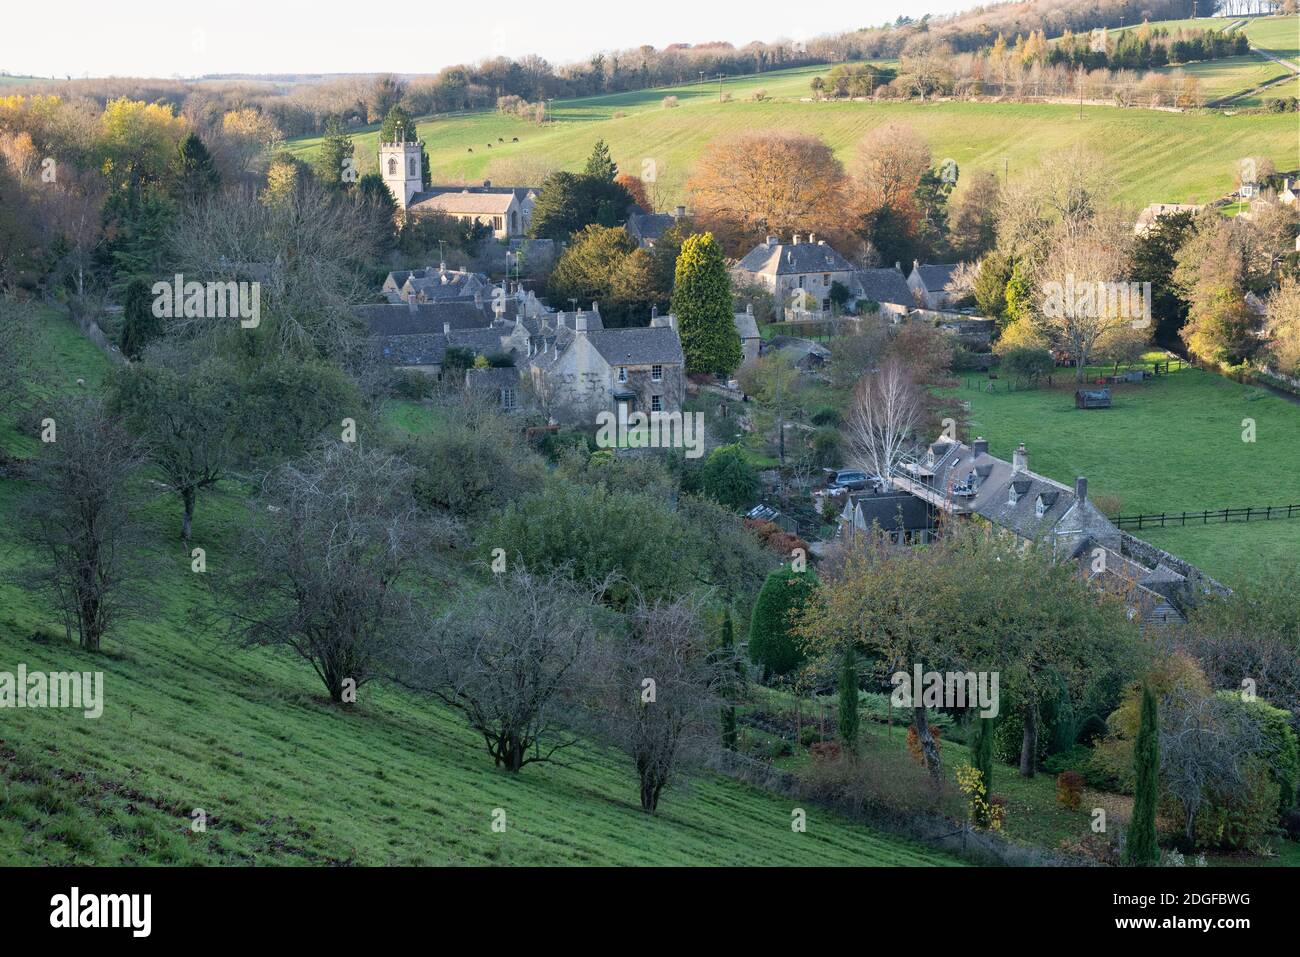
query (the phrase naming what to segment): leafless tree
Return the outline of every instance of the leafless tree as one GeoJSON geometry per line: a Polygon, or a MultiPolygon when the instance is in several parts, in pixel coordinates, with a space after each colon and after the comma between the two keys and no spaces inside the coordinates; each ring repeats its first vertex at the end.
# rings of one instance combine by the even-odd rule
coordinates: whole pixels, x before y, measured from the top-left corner
{"type": "Polygon", "coordinates": [[[702,761],[718,741],[717,725],[722,703],[721,691],[724,681],[735,673],[735,661],[721,658],[702,623],[699,606],[691,599],[648,602],[642,598],[628,617],[626,635],[601,644],[597,666],[600,714],[597,720],[606,737],[632,757],[637,770],[641,808],[653,815],[665,788],[687,768],[702,761]]]}
{"type": "Polygon", "coordinates": [[[424,516],[410,499],[411,468],[395,455],[354,444],[329,444],[299,464],[286,464],[266,475],[238,553],[229,562],[230,572],[218,576],[221,608],[232,636],[247,646],[287,646],[312,665],[334,702],[355,703],[348,694],[379,674],[414,616],[412,587],[430,552],[453,536],[453,526],[424,516]]]}
{"type": "Polygon", "coordinates": [[[119,619],[137,610],[140,594],[137,587],[146,574],[137,529],[140,495],[134,479],[144,457],[140,445],[109,417],[97,399],[83,398],[52,404],[42,422],[43,442],[41,453],[25,469],[31,486],[19,511],[21,535],[42,560],[20,573],[24,585],[44,594],[62,614],[69,640],[75,627],[82,648],[98,652],[104,636],[119,619]]]}
{"type": "Polygon", "coordinates": [[[1247,758],[1259,751],[1262,741],[1258,727],[1236,703],[1214,695],[1183,689],[1168,696],[1161,709],[1160,756],[1160,774],[1166,789],[1181,805],[1184,818],[1184,837],[1189,847],[1194,841],[1197,816],[1206,804],[1223,802],[1240,794],[1247,786],[1246,772],[1247,758]]]}
{"type": "Polygon", "coordinates": [[[496,765],[516,773],[529,763],[546,762],[577,739],[569,732],[580,694],[586,687],[590,653],[596,644],[602,612],[598,603],[603,588],[584,588],[557,571],[536,576],[516,562],[514,569],[422,628],[405,646],[394,675],[403,684],[430,693],[460,711],[483,740],[496,765]]]}
{"type": "Polygon", "coordinates": [[[861,379],[855,389],[845,428],[851,460],[860,468],[888,482],[921,420],[921,403],[917,387],[907,369],[898,359],[889,358],[876,371],[869,373],[861,379]]]}
{"type": "Polygon", "coordinates": [[[364,263],[370,251],[363,208],[338,192],[307,179],[274,204],[262,204],[251,190],[233,189],[219,194],[186,211],[170,238],[178,269],[186,280],[260,282],[260,326],[245,331],[229,318],[188,318],[171,320],[171,331],[194,335],[240,332],[272,333],[273,348],[287,355],[347,358],[359,352],[361,331],[352,310],[371,293],[364,263]]]}

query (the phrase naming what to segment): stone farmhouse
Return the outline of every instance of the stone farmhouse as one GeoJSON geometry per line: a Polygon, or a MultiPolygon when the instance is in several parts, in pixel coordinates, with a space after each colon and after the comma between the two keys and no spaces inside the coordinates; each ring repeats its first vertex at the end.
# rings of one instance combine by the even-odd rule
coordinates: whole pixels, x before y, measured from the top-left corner
{"type": "Polygon", "coordinates": [[[847,304],[851,308],[861,294],[856,267],[823,240],[819,242],[812,233],[805,239],[796,233],[789,243],[782,243],[777,236],[769,236],[740,260],[732,270],[733,277],[742,282],[759,284],[772,293],[777,305],[778,315],[787,320],[823,318],[830,311],[832,287],[836,282],[848,289],[850,297],[847,304]],[[796,306],[802,294],[805,302],[811,300],[806,310],[796,306]]]}
{"type": "Polygon", "coordinates": [[[987,439],[976,438],[970,445],[942,439],[930,445],[919,457],[902,465],[890,479],[887,493],[850,496],[839,519],[845,535],[859,534],[875,525],[903,540],[923,540],[945,519],[983,522],[1027,542],[1038,542],[1050,548],[1057,561],[1074,562],[1081,576],[1128,601],[1131,617],[1141,616],[1148,625],[1183,620],[1185,610],[1205,591],[1225,589],[1187,563],[1119,530],[1089,499],[1087,478],[1079,477],[1072,488],[1030,470],[1027,450],[1022,442],[1009,462],[989,454],[987,439]],[[925,510],[896,500],[900,492],[923,502],[925,510]]]}
{"type": "Polygon", "coordinates": [[[612,329],[592,328],[590,315],[579,310],[574,316],[572,329],[566,324],[563,313],[559,314],[553,340],[541,339],[541,352],[535,350],[528,365],[534,391],[544,410],[557,422],[592,422],[596,414],[603,411],[626,414],[637,412],[680,412],[685,398],[685,364],[675,316],[653,316],[650,326],[612,329]]]}
{"type": "Polygon", "coordinates": [[[857,286],[860,291],[858,302],[875,303],[881,313],[897,321],[907,316],[917,305],[917,295],[909,284],[901,269],[901,265],[896,263],[893,268],[875,268],[858,270],[855,275],[857,286]]]}
{"type": "Polygon", "coordinates": [[[950,288],[959,264],[933,264],[923,265],[914,259],[911,273],[906,281],[917,301],[923,308],[934,310],[944,310],[955,304],[960,296],[950,288]]]}
{"type": "Polygon", "coordinates": [[[485,275],[464,270],[450,270],[443,261],[440,266],[390,272],[384,281],[381,291],[390,302],[424,302],[471,297],[477,294],[487,294],[492,285],[485,275]]]}

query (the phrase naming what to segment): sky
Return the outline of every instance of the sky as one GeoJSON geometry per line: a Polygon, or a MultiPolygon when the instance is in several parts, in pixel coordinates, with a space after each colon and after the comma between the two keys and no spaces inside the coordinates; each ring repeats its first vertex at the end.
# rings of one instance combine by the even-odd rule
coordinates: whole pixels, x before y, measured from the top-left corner
{"type": "Polygon", "coordinates": [[[65,0],[56,4],[39,0],[7,0],[0,16],[0,69],[13,75],[169,77],[235,73],[432,73],[445,66],[498,56],[540,55],[556,65],[586,59],[592,52],[640,46],[725,40],[740,45],[753,40],[800,39],[893,21],[897,16],[950,13],[976,5],[976,0],[924,0],[917,2],[800,3],[784,0],[487,0],[438,4],[326,0],[310,3],[240,0],[117,0],[65,0]]]}

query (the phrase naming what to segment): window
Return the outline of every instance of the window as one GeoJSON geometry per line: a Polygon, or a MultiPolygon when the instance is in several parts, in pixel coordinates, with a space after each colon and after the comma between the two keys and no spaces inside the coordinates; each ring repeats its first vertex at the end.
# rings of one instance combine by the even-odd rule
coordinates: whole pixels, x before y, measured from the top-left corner
{"type": "Polygon", "coordinates": [[[388,162],[388,172],[390,176],[395,176],[397,171],[397,162],[395,158],[390,158],[388,162]]]}
{"type": "Polygon", "coordinates": [[[798,278],[798,285],[800,289],[804,288],[805,282],[805,278],[802,274],[798,278]]]}
{"type": "Polygon", "coordinates": [[[494,230],[500,231],[503,227],[503,218],[500,216],[494,216],[492,219],[494,230]]]}
{"type": "Polygon", "coordinates": [[[1008,504],[1013,505],[1017,503],[1018,498],[1016,490],[1014,486],[1010,486],[1008,494],[1008,504]]]}
{"type": "Polygon", "coordinates": [[[652,381],[661,381],[663,377],[663,369],[662,365],[657,364],[652,365],[651,376],[652,381]]]}
{"type": "Polygon", "coordinates": [[[413,157],[408,160],[408,172],[409,176],[413,177],[417,175],[416,161],[413,157]]]}
{"type": "Polygon", "coordinates": [[[622,366],[618,367],[617,378],[620,383],[625,383],[628,378],[627,368],[622,366]]]}
{"type": "Polygon", "coordinates": [[[831,300],[828,298],[823,298],[821,307],[823,311],[829,311],[831,304],[831,300]]]}
{"type": "Polygon", "coordinates": [[[513,410],[516,405],[515,389],[508,387],[501,389],[501,405],[504,410],[509,411],[513,410]]]}
{"type": "Polygon", "coordinates": [[[1041,497],[1037,500],[1035,509],[1036,517],[1042,518],[1047,510],[1043,500],[1041,497]]]}
{"type": "Polygon", "coordinates": [[[652,395],[651,402],[651,412],[663,412],[662,401],[662,396],[658,395],[652,395]]]}

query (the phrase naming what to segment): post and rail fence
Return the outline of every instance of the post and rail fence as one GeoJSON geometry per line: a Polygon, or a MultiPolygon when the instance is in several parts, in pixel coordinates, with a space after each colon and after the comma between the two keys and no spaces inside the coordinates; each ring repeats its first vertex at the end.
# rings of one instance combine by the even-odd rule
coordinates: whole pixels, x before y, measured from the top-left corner
{"type": "Polygon", "coordinates": [[[1249,522],[1253,520],[1273,520],[1300,517],[1300,504],[1289,505],[1245,507],[1210,510],[1138,514],[1134,515],[1115,515],[1110,520],[1118,527],[1139,530],[1156,527],[1185,526],[1189,524],[1205,524],[1225,522],[1249,522]]]}

